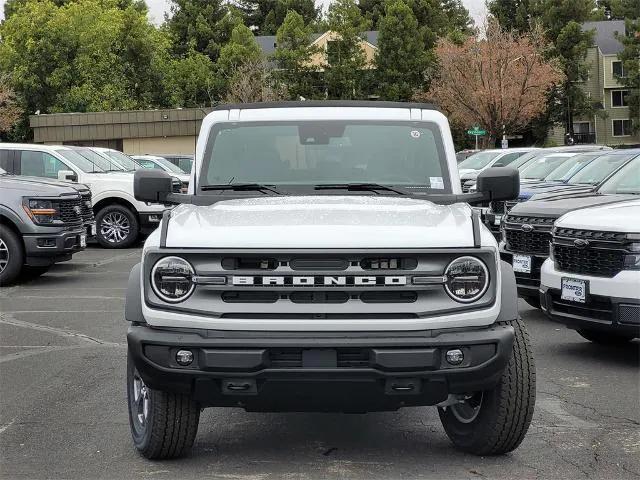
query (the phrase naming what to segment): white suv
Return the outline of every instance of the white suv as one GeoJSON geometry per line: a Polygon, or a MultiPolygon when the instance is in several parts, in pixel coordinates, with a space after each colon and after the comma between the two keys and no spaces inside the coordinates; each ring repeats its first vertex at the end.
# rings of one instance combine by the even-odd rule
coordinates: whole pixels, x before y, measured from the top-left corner
{"type": "Polygon", "coordinates": [[[358,412],[393,410],[407,406],[437,406],[446,433],[459,448],[477,454],[501,454],[517,448],[527,431],[535,403],[535,371],[526,328],[518,317],[515,279],[511,266],[500,260],[496,241],[467,203],[516,197],[519,184],[518,171],[508,168],[487,169],[478,176],[478,193],[462,195],[448,120],[430,105],[388,102],[327,102],[286,102],[219,106],[203,120],[188,194],[171,193],[170,177],[163,171],[152,169],[135,171],[135,195],[139,200],[158,199],[180,205],[164,214],[161,226],[146,240],[141,259],[130,274],[124,315],[128,322],[128,389],[130,425],[134,444],[147,458],[169,458],[187,453],[195,438],[201,407],[240,407],[252,411],[327,411],[358,412]]]}
{"type": "MultiPolygon", "coordinates": [[[[63,146],[2,143],[0,149],[7,152],[7,161],[3,167],[9,174],[35,176],[83,183],[91,188],[93,208],[96,219],[96,240],[105,248],[124,248],[133,244],[140,234],[151,233],[158,225],[165,207],[161,204],[141,202],[135,199],[133,193],[133,173],[124,171],[114,163],[112,164],[107,160],[88,148],[63,146]]],[[[179,182],[175,187],[180,188],[179,182]]]]}
{"type": "MultiPolygon", "coordinates": [[[[597,343],[622,343],[640,336],[640,199],[626,202],[576,210],[566,214],[555,222],[551,247],[551,257],[544,262],[541,271],[541,307],[551,319],[565,324],[587,339],[597,343]]],[[[637,183],[638,179],[628,178],[622,180],[637,183]]]]}

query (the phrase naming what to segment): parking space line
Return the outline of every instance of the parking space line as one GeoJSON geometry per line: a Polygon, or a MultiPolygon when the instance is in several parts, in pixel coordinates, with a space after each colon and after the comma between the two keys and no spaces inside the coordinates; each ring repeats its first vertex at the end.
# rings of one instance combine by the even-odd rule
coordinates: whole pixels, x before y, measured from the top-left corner
{"type": "Polygon", "coordinates": [[[10,361],[21,359],[28,357],[51,352],[56,351],[61,351],[82,348],[82,345],[73,345],[71,346],[51,346],[44,348],[34,348],[26,350],[20,352],[12,353],[0,356],[0,364],[10,361]]]}
{"type": "Polygon", "coordinates": [[[580,429],[591,428],[598,427],[595,423],[584,420],[571,414],[564,409],[562,405],[562,401],[558,399],[548,398],[540,399],[536,402],[536,407],[537,407],[554,416],[560,420],[564,425],[580,429]]]}

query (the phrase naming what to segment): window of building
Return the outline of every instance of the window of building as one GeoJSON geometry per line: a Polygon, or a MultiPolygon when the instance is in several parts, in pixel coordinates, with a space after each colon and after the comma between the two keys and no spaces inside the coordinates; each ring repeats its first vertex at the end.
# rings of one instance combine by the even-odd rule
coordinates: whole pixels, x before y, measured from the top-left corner
{"type": "Polygon", "coordinates": [[[615,137],[630,136],[632,133],[632,121],[629,119],[619,119],[617,120],[612,120],[613,132],[613,136],[615,137]]]}
{"type": "Polygon", "coordinates": [[[629,90],[613,90],[611,93],[611,101],[612,107],[628,107],[628,96],[629,90]]]}
{"type": "Polygon", "coordinates": [[[590,126],[590,122],[574,122],[573,125],[573,132],[579,134],[586,134],[590,133],[591,129],[590,126]]]}
{"type": "Polygon", "coordinates": [[[619,78],[625,78],[626,74],[624,70],[623,62],[621,61],[616,61],[612,62],[612,72],[614,77],[619,78]]]}

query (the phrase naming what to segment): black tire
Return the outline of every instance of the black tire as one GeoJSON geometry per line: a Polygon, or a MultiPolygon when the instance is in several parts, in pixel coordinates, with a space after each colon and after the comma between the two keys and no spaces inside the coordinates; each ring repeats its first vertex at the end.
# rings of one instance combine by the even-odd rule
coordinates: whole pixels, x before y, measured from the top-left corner
{"type": "Polygon", "coordinates": [[[532,307],[537,309],[541,309],[540,297],[538,296],[525,296],[521,298],[526,302],[526,303],[532,307]]]}
{"type": "Polygon", "coordinates": [[[629,336],[612,333],[586,329],[580,329],[576,332],[584,338],[594,343],[604,345],[619,345],[627,343],[633,339],[633,336],[629,336]]]}
{"type": "Polygon", "coordinates": [[[126,248],[132,245],[138,239],[139,233],[139,223],[136,214],[125,206],[114,204],[110,204],[100,209],[96,216],[96,240],[103,248],[126,248]],[[110,226],[114,224],[114,219],[122,219],[122,228],[121,233],[115,233],[110,226]]]}
{"type": "Polygon", "coordinates": [[[507,453],[517,448],[522,441],[529,427],[535,406],[536,375],[534,361],[528,333],[523,322],[519,319],[505,324],[513,326],[515,334],[512,356],[498,384],[494,389],[474,394],[468,403],[471,407],[477,406],[473,415],[464,418],[460,413],[460,407],[438,408],[441,421],[447,435],[457,448],[476,455],[498,455],[507,453]]]}
{"type": "Polygon", "coordinates": [[[199,405],[190,396],[151,389],[141,384],[146,390],[148,403],[147,410],[148,414],[143,422],[139,421],[134,381],[136,379],[141,380],[128,353],[127,364],[127,386],[129,418],[132,437],[135,448],[147,459],[162,459],[177,458],[188,454],[194,442],[198,427],[200,411],[199,405]]]}
{"type": "Polygon", "coordinates": [[[0,286],[8,285],[15,281],[19,276],[22,270],[25,258],[24,249],[21,238],[16,233],[5,225],[0,225],[0,286]]]}

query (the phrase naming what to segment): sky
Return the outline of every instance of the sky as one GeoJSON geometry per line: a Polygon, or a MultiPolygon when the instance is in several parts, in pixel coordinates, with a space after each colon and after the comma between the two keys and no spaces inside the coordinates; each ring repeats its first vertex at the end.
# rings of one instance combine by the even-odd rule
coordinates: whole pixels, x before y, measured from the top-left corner
{"type": "MultiPolygon", "coordinates": [[[[145,0],[149,7],[149,13],[151,20],[155,23],[162,23],[164,16],[164,12],[169,9],[170,0],[145,0]]],[[[464,4],[477,24],[482,25],[486,16],[485,0],[463,0],[464,4]]],[[[5,0],[0,0],[0,21],[3,17],[3,13],[5,0]]],[[[329,4],[331,0],[317,0],[317,3],[322,4],[324,8],[329,4]]]]}

